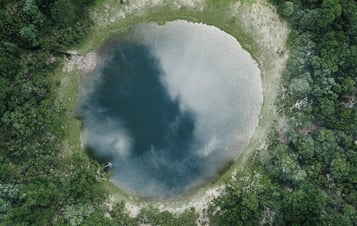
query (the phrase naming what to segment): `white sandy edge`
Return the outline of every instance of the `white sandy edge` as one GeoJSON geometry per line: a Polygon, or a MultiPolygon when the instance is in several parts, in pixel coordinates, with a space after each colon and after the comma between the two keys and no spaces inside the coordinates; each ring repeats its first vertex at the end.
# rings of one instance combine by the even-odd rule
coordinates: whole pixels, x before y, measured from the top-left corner
{"type": "Polygon", "coordinates": [[[196,196],[193,198],[185,202],[180,201],[176,202],[171,202],[167,201],[163,202],[154,202],[149,204],[145,203],[139,204],[133,202],[127,201],[125,207],[131,217],[136,217],[139,213],[141,209],[146,207],[151,206],[160,210],[161,211],[168,211],[172,213],[179,214],[183,213],[187,210],[194,209],[199,216],[197,220],[197,225],[202,225],[203,222],[207,222],[208,219],[205,213],[208,207],[208,205],[212,200],[220,195],[224,191],[224,186],[217,186],[210,188],[200,195],[196,196]]]}
{"type": "MultiPolygon", "coordinates": [[[[266,71],[266,79],[273,80],[269,82],[264,81],[264,101],[266,101],[266,96],[270,95],[274,100],[279,88],[279,81],[288,55],[285,44],[289,30],[286,23],[282,22],[275,11],[275,9],[261,1],[257,0],[257,3],[253,3],[248,10],[239,10],[241,5],[238,0],[232,7],[232,17],[239,17],[241,24],[247,33],[255,34],[255,38],[258,42],[261,49],[265,49],[269,53],[256,56],[259,65],[267,61],[266,56],[274,56],[269,58],[270,66],[266,71]],[[284,55],[278,55],[278,52],[284,52],[284,55]]],[[[172,202],[167,202],[159,201],[151,203],[131,201],[130,198],[123,198],[126,203],[125,208],[131,217],[136,217],[142,208],[152,206],[162,211],[168,211],[172,213],[180,214],[187,210],[194,208],[198,215],[197,225],[209,225],[208,217],[205,215],[205,211],[212,200],[220,195],[224,190],[224,185],[216,185],[208,189],[204,187],[194,195],[184,201],[172,202]]],[[[131,14],[143,11],[149,8],[159,7],[166,4],[175,5],[177,8],[186,7],[202,10],[205,5],[203,0],[177,0],[169,3],[163,0],[131,0],[129,4],[119,9],[112,8],[105,6],[104,14],[99,15],[94,12],[92,17],[96,18],[96,22],[102,25],[106,25],[125,18],[131,14]]],[[[98,58],[95,52],[91,52],[84,56],[76,55],[77,51],[73,50],[74,55],[64,63],[63,72],[70,72],[76,68],[84,72],[90,72],[95,68],[98,58]]],[[[268,127],[264,127],[258,127],[253,138],[256,142],[255,146],[250,152],[254,149],[266,149],[265,143],[268,127]]],[[[112,194],[106,202],[109,211],[115,203],[123,199],[112,194]]],[[[269,107],[264,112],[273,111],[273,101],[269,100],[269,107]]]]}

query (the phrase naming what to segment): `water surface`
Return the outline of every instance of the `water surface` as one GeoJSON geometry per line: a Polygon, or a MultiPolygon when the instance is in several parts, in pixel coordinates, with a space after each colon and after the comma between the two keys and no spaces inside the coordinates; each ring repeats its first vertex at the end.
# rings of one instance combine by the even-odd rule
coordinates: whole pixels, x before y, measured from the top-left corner
{"type": "Polygon", "coordinates": [[[260,74],[257,64],[233,37],[212,26],[182,21],[174,21],[162,26],[152,23],[135,25],[125,33],[113,37],[97,52],[102,58],[93,72],[84,76],[81,83],[83,92],[80,101],[80,112],[84,119],[84,128],[82,132],[82,141],[91,156],[105,163],[112,162],[113,182],[129,193],[148,198],[161,198],[176,197],[217,176],[217,172],[231,160],[237,157],[240,151],[249,141],[257,124],[262,98],[260,74]]]}

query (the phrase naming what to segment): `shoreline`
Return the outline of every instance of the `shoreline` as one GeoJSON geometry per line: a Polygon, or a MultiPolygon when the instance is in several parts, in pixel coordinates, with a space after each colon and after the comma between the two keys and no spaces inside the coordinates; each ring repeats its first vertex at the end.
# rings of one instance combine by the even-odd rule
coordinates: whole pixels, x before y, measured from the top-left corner
{"type": "MultiPolygon", "coordinates": [[[[215,26],[236,38],[245,50],[249,52],[257,63],[261,71],[261,77],[263,85],[263,101],[259,117],[259,122],[250,141],[242,150],[232,166],[217,179],[213,185],[209,183],[200,187],[191,194],[175,201],[146,201],[118,191],[113,192],[108,200],[109,203],[122,200],[126,202],[126,209],[133,218],[139,212],[140,208],[152,205],[162,211],[167,210],[174,213],[180,213],[193,207],[199,213],[201,221],[204,217],[203,211],[209,203],[223,191],[223,184],[231,179],[234,171],[241,170],[245,167],[250,156],[256,149],[265,149],[266,136],[274,120],[279,117],[274,109],[274,101],[279,89],[279,79],[283,69],[288,55],[284,45],[288,32],[287,25],[281,21],[270,5],[266,5],[261,1],[247,4],[238,2],[231,6],[232,13],[223,12],[219,9],[208,8],[203,1],[194,1],[197,4],[178,10],[171,7],[176,3],[193,1],[177,1],[173,3],[152,0],[144,2],[140,7],[136,4],[141,1],[134,1],[123,9],[128,12],[123,16],[122,11],[118,11],[118,16],[109,19],[105,27],[97,21],[92,32],[84,43],[78,47],[77,52],[84,53],[94,49],[103,43],[103,37],[108,37],[112,34],[121,32],[137,22],[158,22],[182,19],[192,22],[198,22],[215,26]],[[119,18],[125,18],[125,21],[115,21],[119,18]],[[167,15],[162,15],[160,11],[165,11],[167,15]],[[94,38],[95,33],[101,34],[94,38]],[[167,13],[168,9],[174,13],[167,13]],[[226,21],[234,21],[227,24],[226,21]],[[270,59],[269,63],[264,59],[270,59]],[[279,54],[285,51],[284,55],[279,54]],[[154,3],[149,6],[149,2],[154,3]],[[140,15],[136,14],[138,10],[140,15]],[[210,12],[214,14],[209,16],[210,12]],[[107,32],[98,32],[102,30],[107,32]],[[132,7],[129,11],[130,4],[132,7]]],[[[93,67],[93,61],[97,57],[90,52],[86,58],[76,58],[66,62],[63,73],[71,74],[75,71],[77,77],[81,67],[78,62],[87,63],[93,67]]],[[[93,15],[99,15],[106,10],[100,12],[100,7],[106,7],[116,1],[109,1],[109,3],[103,3],[93,15]]],[[[115,6],[110,9],[115,12],[115,6]]]]}

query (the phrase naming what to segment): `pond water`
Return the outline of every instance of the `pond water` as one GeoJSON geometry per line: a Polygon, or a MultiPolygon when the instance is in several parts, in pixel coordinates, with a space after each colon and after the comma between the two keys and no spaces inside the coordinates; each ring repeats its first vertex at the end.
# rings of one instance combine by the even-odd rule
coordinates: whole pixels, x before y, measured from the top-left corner
{"type": "Polygon", "coordinates": [[[161,26],[154,23],[136,24],[124,33],[111,37],[96,53],[101,57],[94,71],[82,76],[81,83],[80,114],[83,119],[84,125],[81,136],[82,142],[90,156],[105,164],[109,162],[113,164],[110,169],[113,173],[112,181],[126,192],[145,198],[173,198],[178,197],[217,177],[220,170],[237,157],[242,148],[247,145],[257,125],[262,99],[262,87],[259,68],[252,58],[233,37],[213,26],[182,21],[173,21],[161,26]]]}

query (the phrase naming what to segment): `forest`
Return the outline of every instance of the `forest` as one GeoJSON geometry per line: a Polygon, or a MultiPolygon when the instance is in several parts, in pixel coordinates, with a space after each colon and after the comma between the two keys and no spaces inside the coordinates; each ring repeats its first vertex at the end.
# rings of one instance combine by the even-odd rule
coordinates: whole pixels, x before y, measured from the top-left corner
{"type": "MultiPolygon", "coordinates": [[[[285,124],[284,128],[272,128],[267,150],[257,151],[251,156],[249,170],[237,172],[234,179],[227,185],[224,193],[213,201],[207,211],[212,225],[357,225],[357,99],[356,95],[357,69],[357,2],[349,0],[270,0],[276,7],[281,18],[287,21],[291,30],[288,41],[289,57],[282,79],[281,90],[276,105],[285,124]]],[[[108,214],[104,202],[108,195],[98,189],[98,171],[103,168],[84,154],[74,154],[69,158],[61,155],[65,109],[56,99],[52,87],[61,85],[51,81],[54,71],[66,57],[70,57],[69,49],[79,43],[89,34],[92,22],[87,11],[96,4],[96,0],[0,0],[0,225],[138,225],[142,224],[163,225],[196,225],[197,214],[192,209],[179,215],[151,208],[143,208],[136,218],[131,218],[124,210],[124,203],[117,203],[108,214]]]]}
{"type": "Polygon", "coordinates": [[[288,40],[289,57],[283,77],[282,89],[276,104],[282,117],[286,119],[286,128],[273,130],[270,135],[269,147],[265,151],[256,153],[252,158],[254,173],[239,172],[236,179],[227,188],[227,194],[215,200],[215,205],[222,209],[212,217],[218,225],[302,225],[357,225],[356,209],[357,197],[357,119],[356,92],[357,58],[357,1],[341,0],[311,0],[293,1],[271,0],[277,6],[279,15],[288,22],[291,30],[288,40]]]}

